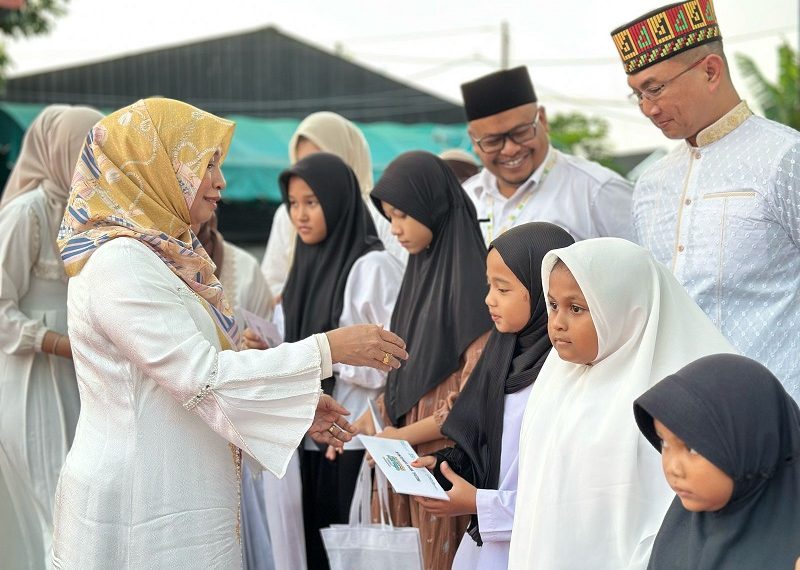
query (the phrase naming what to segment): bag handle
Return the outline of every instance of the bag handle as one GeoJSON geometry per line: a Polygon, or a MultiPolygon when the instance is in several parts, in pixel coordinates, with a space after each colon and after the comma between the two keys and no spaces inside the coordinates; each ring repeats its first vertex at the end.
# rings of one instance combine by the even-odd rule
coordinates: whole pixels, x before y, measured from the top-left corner
{"type": "MultiPolygon", "coordinates": [[[[372,469],[365,458],[360,468],[349,512],[349,526],[362,526],[371,523],[372,469]]],[[[381,525],[393,528],[389,507],[388,488],[388,481],[380,470],[376,468],[375,473],[381,525]]]]}
{"type": "Polygon", "coordinates": [[[379,469],[375,469],[375,481],[378,498],[381,521],[381,525],[387,526],[387,522],[390,528],[394,528],[391,518],[391,514],[388,487],[388,481],[383,472],[379,469]],[[386,514],[386,518],[384,521],[384,510],[386,514]]]}
{"type": "Polygon", "coordinates": [[[370,519],[371,479],[369,466],[365,458],[362,464],[357,479],[352,501],[350,506],[349,521],[349,525],[354,526],[358,526],[369,523],[370,519]]]}

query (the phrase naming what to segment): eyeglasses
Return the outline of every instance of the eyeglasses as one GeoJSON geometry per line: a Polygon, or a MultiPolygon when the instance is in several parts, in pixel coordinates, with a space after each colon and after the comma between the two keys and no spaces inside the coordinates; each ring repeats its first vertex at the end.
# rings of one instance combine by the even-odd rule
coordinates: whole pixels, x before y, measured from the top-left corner
{"type": "Polygon", "coordinates": [[[533,122],[520,125],[504,133],[487,135],[478,139],[472,139],[474,143],[478,145],[482,151],[488,154],[500,151],[505,145],[506,139],[511,139],[515,144],[522,145],[536,138],[539,113],[538,109],[535,118],[533,122]]]}
{"type": "Polygon", "coordinates": [[[628,95],[630,101],[641,106],[644,98],[652,103],[659,98],[663,93],[664,89],[671,83],[681,76],[697,66],[706,59],[707,55],[692,63],[689,67],[688,67],[676,75],[660,84],[650,86],[641,91],[635,90],[628,95]]]}

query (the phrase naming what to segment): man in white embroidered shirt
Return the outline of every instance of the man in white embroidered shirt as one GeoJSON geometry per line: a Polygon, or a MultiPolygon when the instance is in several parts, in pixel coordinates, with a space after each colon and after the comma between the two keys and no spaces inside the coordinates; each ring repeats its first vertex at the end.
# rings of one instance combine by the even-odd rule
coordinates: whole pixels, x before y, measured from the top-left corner
{"type": "Polygon", "coordinates": [[[800,399],[800,162],[800,132],[753,114],[733,87],[712,0],[693,0],[665,6],[613,31],[612,36],[623,61],[634,100],[666,137],[686,141],[642,174],[634,193],[633,214],[636,239],[667,265],[728,339],[744,354],[768,366],[795,399],[800,399]]]}
{"type": "Polygon", "coordinates": [[[526,67],[519,67],[493,73],[461,85],[470,136],[473,142],[473,148],[485,168],[462,185],[475,204],[487,245],[495,238],[514,226],[531,221],[546,221],[559,225],[571,233],[576,240],[606,236],[631,238],[631,185],[616,173],[596,163],[558,151],[550,145],[547,118],[544,107],[539,105],[526,67]]]}

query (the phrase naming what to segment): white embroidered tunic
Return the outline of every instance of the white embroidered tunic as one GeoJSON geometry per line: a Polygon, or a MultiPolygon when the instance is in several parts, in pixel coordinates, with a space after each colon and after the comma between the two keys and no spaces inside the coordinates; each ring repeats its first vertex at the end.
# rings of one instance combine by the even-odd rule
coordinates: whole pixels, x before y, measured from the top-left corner
{"type": "Polygon", "coordinates": [[[282,475],[293,452],[312,421],[320,391],[320,379],[332,373],[330,351],[325,334],[268,350],[220,351],[217,328],[196,295],[142,242],[121,236],[100,247],[69,285],[68,316],[82,407],[73,445],[57,483],[52,560],[55,568],[105,569],[154,568],[240,568],[241,552],[238,540],[239,472],[228,442],[243,450],[276,475],[282,475]]]}
{"type": "Polygon", "coordinates": [[[800,218],[800,132],[752,114],[744,101],[717,122],[699,133],[696,147],[681,145],[646,171],[636,185],[633,208],[635,232],[638,242],[651,250],[657,259],[668,266],[708,316],[738,350],[768,367],[796,400],[800,400],[800,218]]]}
{"type": "Polygon", "coordinates": [[[475,205],[482,232],[487,245],[495,238],[511,228],[524,223],[538,221],[554,223],[566,230],[577,240],[599,237],[631,238],[631,205],[632,187],[630,183],[614,172],[596,163],[550,148],[544,161],[509,199],[503,196],[498,189],[496,177],[485,168],[462,185],[475,205]]]}

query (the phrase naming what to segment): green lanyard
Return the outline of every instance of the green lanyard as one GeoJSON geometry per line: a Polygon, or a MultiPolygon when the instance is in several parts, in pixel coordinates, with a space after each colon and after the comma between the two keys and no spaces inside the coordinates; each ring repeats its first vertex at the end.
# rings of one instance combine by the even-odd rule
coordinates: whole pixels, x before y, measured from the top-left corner
{"type": "MultiPolygon", "coordinates": [[[[535,185],[514,209],[508,219],[508,223],[498,231],[498,237],[513,227],[517,219],[533,195],[535,190],[541,187],[556,162],[556,155],[555,151],[551,151],[540,180],[535,185]]],[[[489,205],[487,232],[487,240],[490,244],[493,239],[494,215],[494,209],[495,199],[491,195],[491,201],[489,205]]]]}

